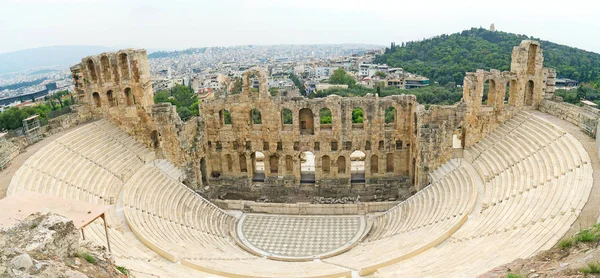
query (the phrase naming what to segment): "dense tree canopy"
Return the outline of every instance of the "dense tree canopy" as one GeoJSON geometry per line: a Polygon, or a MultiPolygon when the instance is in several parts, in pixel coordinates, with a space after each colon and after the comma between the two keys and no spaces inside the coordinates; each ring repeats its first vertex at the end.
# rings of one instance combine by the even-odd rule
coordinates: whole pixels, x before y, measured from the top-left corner
{"type": "MultiPolygon", "coordinates": [[[[21,108],[15,107],[11,107],[0,114],[0,129],[7,130],[13,130],[22,127],[22,120],[32,115],[36,114],[40,114],[40,121],[43,125],[49,118],[61,115],[54,112],[52,112],[69,106],[73,104],[74,100],[68,91],[64,90],[65,91],[60,91],[50,96],[46,96],[44,99],[44,103],[36,105],[21,108]]],[[[27,102],[27,99],[22,100],[27,102]]]]}
{"type": "Polygon", "coordinates": [[[181,119],[185,121],[194,116],[199,116],[199,103],[198,98],[191,88],[181,85],[176,85],[176,86],[167,91],[159,91],[155,93],[154,100],[155,103],[159,103],[168,102],[176,106],[177,111],[181,119]]]}
{"type": "MultiPolygon", "coordinates": [[[[462,97],[462,89],[450,86],[428,86],[420,88],[408,90],[388,87],[380,90],[379,96],[382,97],[393,95],[410,94],[417,96],[417,101],[422,104],[427,104],[450,105],[460,101],[462,97]]],[[[377,93],[377,89],[373,89],[360,86],[356,86],[353,88],[344,89],[338,88],[332,88],[315,93],[310,96],[312,98],[321,98],[330,95],[338,95],[343,97],[364,96],[368,93],[374,94],[377,93]]]]}
{"type": "Polygon", "coordinates": [[[493,32],[482,28],[475,28],[450,35],[443,35],[419,41],[404,43],[399,46],[394,44],[381,55],[376,58],[375,62],[387,64],[394,67],[401,67],[407,71],[423,75],[443,85],[449,82],[454,82],[458,84],[462,84],[465,72],[492,68],[500,70],[509,70],[512,49],[525,39],[532,39],[540,41],[544,57],[544,66],[557,69],[558,76],[569,78],[585,82],[593,82],[600,85],[600,54],[566,46],[521,35],[497,31],[493,32]]]}
{"type": "Polygon", "coordinates": [[[356,80],[351,76],[346,73],[344,69],[338,67],[330,77],[329,79],[329,83],[332,84],[344,84],[349,86],[350,87],[354,87],[356,84],[356,80]]]}

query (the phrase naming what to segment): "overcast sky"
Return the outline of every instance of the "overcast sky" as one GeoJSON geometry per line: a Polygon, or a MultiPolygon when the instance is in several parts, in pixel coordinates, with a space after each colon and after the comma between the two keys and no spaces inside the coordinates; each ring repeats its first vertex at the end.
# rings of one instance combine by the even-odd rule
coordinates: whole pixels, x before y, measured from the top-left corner
{"type": "Polygon", "coordinates": [[[350,0],[337,1],[321,0],[255,0],[251,1],[231,0],[198,0],[194,1],[160,0],[131,1],[123,0],[0,0],[0,53],[45,46],[62,45],[99,45],[113,47],[138,47],[150,49],[181,49],[206,46],[224,46],[254,44],[313,44],[362,43],[388,45],[392,41],[399,43],[443,34],[454,33],[472,27],[489,28],[490,23],[495,23],[497,30],[527,35],[600,53],[600,0],[571,1],[539,0],[466,1],[458,0],[427,1],[417,0],[366,1],[350,0]]]}

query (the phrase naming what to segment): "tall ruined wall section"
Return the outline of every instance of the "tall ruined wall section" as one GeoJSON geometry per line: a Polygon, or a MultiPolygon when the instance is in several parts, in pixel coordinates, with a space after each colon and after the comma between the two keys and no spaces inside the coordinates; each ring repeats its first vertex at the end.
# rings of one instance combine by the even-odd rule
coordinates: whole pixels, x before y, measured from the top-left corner
{"type": "Polygon", "coordinates": [[[452,106],[431,106],[426,111],[421,104],[417,112],[418,123],[417,121],[418,146],[416,162],[417,181],[415,185],[418,190],[429,184],[428,173],[434,170],[450,159],[462,156],[464,131],[462,127],[466,109],[464,101],[452,106]],[[459,143],[455,147],[454,141],[459,143]]]}
{"type": "Polygon", "coordinates": [[[248,75],[253,74],[258,76],[261,85],[258,92],[251,92],[249,86],[245,86],[241,94],[225,96],[201,103],[200,112],[208,148],[203,167],[211,175],[203,178],[220,185],[220,195],[225,192],[257,197],[262,196],[273,198],[302,194],[309,196],[353,196],[360,195],[363,200],[383,196],[395,198],[399,195],[406,195],[412,190],[413,166],[413,153],[415,138],[413,130],[414,110],[417,104],[414,96],[404,95],[381,98],[374,96],[344,98],[333,95],[323,99],[309,99],[301,97],[272,97],[266,90],[266,75],[261,69],[253,69],[245,74],[244,84],[248,84],[248,75]],[[364,153],[364,182],[352,183],[351,155],[355,150],[364,153]],[[301,166],[304,152],[311,152],[315,157],[314,183],[302,183],[301,166]],[[262,183],[261,187],[251,186],[253,178],[256,179],[256,161],[261,158],[257,151],[264,155],[264,178],[260,177],[262,183]],[[352,123],[352,112],[356,107],[363,110],[363,123],[352,123]],[[320,124],[322,109],[327,109],[331,112],[332,124],[320,124]],[[392,106],[395,112],[394,121],[386,124],[384,111],[392,106]],[[260,123],[254,122],[252,115],[254,109],[259,112],[262,119],[260,123]],[[285,123],[284,113],[291,113],[291,123],[285,123]]]}
{"type": "MultiPolygon", "coordinates": [[[[127,49],[115,52],[109,52],[83,58],[81,63],[71,67],[75,88],[75,95],[83,106],[78,112],[80,116],[91,119],[106,118],[115,124],[122,130],[147,146],[155,150],[158,158],[166,158],[176,165],[185,168],[193,173],[194,158],[195,154],[189,154],[190,147],[188,143],[193,141],[197,134],[197,123],[193,121],[184,124],[180,119],[172,104],[154,104],[154,94],[151,84],[148,59],[145,49],[127,49]]],[[[189,176],[191,180],[195,182],[195,174],[189,176]]]]}
{"type": "Polygon", "coordinates": [[[404,198],[427,185],[429,173],[453,157],[462,157],[462,148],[472,146],[522,109],[539,109],[554,114],[564,114],[573,121],[584,118],[586,129],[596,123],[585,120],[590,117],[576,109],[552,102],[556,72],[543,67],[543,54],[538,42],[525,40],[513,49],[510,71],[480,70],[465,74],[462,102],[451,106],[432,106],[426,109],[412,95],[349,97],[330,96],[320,99],[286,96],[271,96],[268,92],[267,74],[256,67],[244,73],[242,94],[217,96],[200,103],[200,116],[183,123],[171,104],[154,104],[146,51],[130,49],[87,57],[79,64],[72,67],[76,94],[83,106],[78,112],[80,118],[108,118],[126,132],[155,150],[159,158],[166,158],[187,172],[187,184],[211,197],[228,196],[234,198],[254,199],[265,198],[276,201],[289,201],[297,197],[360,197],[364,201],[404,198]],[[357,175],[356,160],[350,155],[356,150],[364,154],[364,171],[357,175]],[[363,109],[363,123],[352,123],[352,111],[357,108],[363,109]],[[331,113],[332,124],[321,123],[321,113],[331,113]],[[260,80],[257,92],[251,88],[251,76],[260,80]],[[386,122],[385,110],[393,108],[393,121],[386,122]],[[304,165],[308,158],[304,152],[314,155],[314,165],[304,165]]]}
{"type": "Polygon", "coordinates": [[[427,111],[419,111],[419,151],[417,164],[418,180],[416,184],[418,189],[428,184],[427,174],[454,156],[459,156],[458,146],[451,147],[456,139],[463,148],[474,145],[519,111],[523,109],[539,109],[543,99],[548,99],[553,95],[556,72],[552,69],[543,68],[543,57],[539,42],[524,39],[519,46],[514,47],[511,58],[511,70],[502,72],[494,69],[489,71],[481,70],[474,72],[467,72],[463,84],[463,98],[460,103],[454,106],[437,107],[433,106],[427,111]]]}

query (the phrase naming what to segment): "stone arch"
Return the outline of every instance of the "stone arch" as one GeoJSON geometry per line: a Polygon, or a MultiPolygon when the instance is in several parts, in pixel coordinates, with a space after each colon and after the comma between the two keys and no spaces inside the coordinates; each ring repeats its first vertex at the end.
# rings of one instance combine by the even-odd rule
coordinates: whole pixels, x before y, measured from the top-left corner
{"type": "Polygon", "coordinates": [[[135,104],[135,100],[131,91],[131,88],[127,87],[124,91],[126,102],[128,106],[134,105],[135,104]]]}
{"type": "Polygon", "coordinates": [[[526,84],[525,88],[524,99],[524,105],[527,106],[531,106],[533,105],[534,89],[534,82],[531,80],[529,80],[526,84]]]}
{"type": "Polygon", "coordinates": [[[395,172],[394,171],[394,154],[392,153],[388,153],[386,156],[386,172],[391,173],[395,172]]]}
{"type": "Polygon", "coordinates": [[[285,165],[286,169],[286,171],[289,175],[289,173],[293,173],[293,159],[291,155],[286,155],[285,165]]]}
{"type": "Polygon", "coordinates": [[[107,82],[111,80],[110,68],[110,64],[109,59],[106,55],[103,55],[101,58],[101,65],[103,78],[105,82],[107,82]]]}
{"type": "Polygon", "coordinates": [[[88,59],[87,64],[87,68],[92,82],[93,80],[94,82],[98,80],[97,77],[95,66],[95,65],[92,59],[88,59]]]}
{"type": "Polygon", "coordinates": [[[326,155],[324,155],[321,160],[321,164],[322,172],[326,174],[328,174],[330,173],[331,161],[330,157],[326,155]]]}
{"type": "Polygon", "coordinates": [[[282,116],[282,124],[285,125],[292,125],[293,123],[293,114],[291,110],[287,108],[283,108],[282,111],[281,118],[282,116]]]}
{"type": "Polygon", "coordinates": [[[391,106],[387,108],[386,109],[384,112],[384,120],[385,124],[394,124],[396,120],[396,111],[395,107],[391,106]]]}
{"type": "Polygon", "coordinates": [[[510,80],[508,81],[507,81],[505,90],[504,101],[505,104],[509,103],[512,94],[514,98],[514,96],[516,85],[516,80],[510,80]]]}
{"type": "Polygon", "coordinates": [[[241,153],[238,158],[239,164],[240,172],[247,172],[247,160],[245,154],[241,153]]]}
{"type": "Polygon", "coordinates": [[[155,150],[156,149],[159,147],[160,140],[159,142],[159,135],[157,130],[153,130],[150,135],[151,139],[152,146],[155,150]]]}
{"type": "Polygon", "coordinates": [[[252,109],[250,112],[249,117],[250,115],[250,124],[262,124],[262,117],[261,112],[257,109],[252,109]]]}
{"type": "Polygon", "coordinates": [[[259,151],[255,151],[257,152],[252,153],[251,157],[252,165],[252,180],[258,182],[264,182],[265,178],[265,154],[259,151]]]}
{"type": "Polygon", "coordinates": [[[364,183],[365,181],[365,161],[366,157],[365,153],[359,150],[355,150],[357,151],[352,152],[350,156],[351,172],[351,182],[358,183],[364,183]]]}
{"type": "Polygon", "coordinates": [[[536,58],[538,49],[538,45],[534,44],[530,44],[529,47],[528,51],[527,68],[527,74],[532,75],[536,74],[535,73],[536,63],[536,58]]]}
{"type": "Polygon", "coordinates": [[[332,129],[333,117],[330,109],[326,108],[321,108],[319,112],[320,121],[320,128],[321,130],[326,129],[332,129]]]}
{"type": "Polygon", "coordinates": [[[346,170],[346,161],[344,156],[339,156],[337,160],[337,161],[338,174],[345,174],[346,170]]]}
{"type": "Polygon", "coordinates": [[[101,100],[100,96],[98,92],[94,92],[92,95],[94,103],[97,108],[100,108],[102,106],[101,101],[101,100]]]}
{"type": "Polygon", "coordinates": [[[355,107],[352,111],[351,117],[352,121],[352,127],[355,129],[363,129],[364,127],[364,122],[365,116],[364,111],[363,109],[359,107],[355,107]]]}
{"type": "Polygon", "coordinates": [[[219,111],[219,117],[221,126],[222,125],[231,125],[232,123],[231,115],[229,111],[225,109],[223,109],[219,111]]]}
{"type": "Polygon", "coordinates": [[[368,140],[367,139],[365,143],[365,147],[364,149],[368,151],[369,150],[371,150],[371,142],[368,140]]]}
{"type": "Polygon", "coordinates": [[[129,79],[129,71],[130,73],[129,66],[129,59],[127,53],[120,53],[118,56],[118,63],[120,68],[121,76],[122,79],[129,79]]]}
{"type": "Polygon", "coordinates": [[[311,110],[307,108],[304,108],[299,111],[299,116],[300,130],[301,134],[314,134],[314,122],[313,124],[314,119],[313,114],[311,110]]]}
{"type": "Polygon", "coordinates": [[[315,183],[315,154],[309,151],[305,151],[300,153],[300,160],[301,164],[300,171],[300,177],[301,175],[300,182],[303,183],[315,183]]]}
{"type": "Polygon", "coordinates": [[[378,156],[376,155],[371,155],[370,162],[370,170],[371,174],[377,174],[379,171],[379,165],[378,156]]]}
{"type": "Polygon", "coordinates": [[[227,165],[227,168],[228,172],[233,172],[233,163],[232,158],[230,154],[226,154],[225,156],[225,160],[227,165]]]}
{"type": "Polygon", "coordinates": [[[251,82],[250,77],[254,75],[258,78],[259,90],[258,94],[261,96],[270,96],[268,91],[267,74],[263,69],[256,67],[246,70],[242,77],[242,93],[246,95],[251,95],[251,82]]]}
{"type": "Polygon", "coordinates": [[[274,154],[269,157],[269,163],[270,173],[273,174],[278,174],[279,158],[280,157],[276,154],[274,154]]]}
{"type": "Polygon", "coordinates": [[[116,101],[113,95],[113,94],[112,90],[108,90],[106,94],[108,103],[109,103],[109,106],[112,107],[116,105],[116,101]]]}
{"type": "Polygon", "coordinates": [[[484,84],[484,89],[482,99],[482,105],[490,106],[494,106],[495,105],[496,95],[496,82],[492,79],[488,79],[484,84]]]}

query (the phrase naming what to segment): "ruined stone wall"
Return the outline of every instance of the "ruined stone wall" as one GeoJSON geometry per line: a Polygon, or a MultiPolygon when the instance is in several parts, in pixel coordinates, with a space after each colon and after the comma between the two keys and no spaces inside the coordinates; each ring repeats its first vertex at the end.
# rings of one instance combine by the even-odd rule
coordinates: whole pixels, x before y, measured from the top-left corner
{"type": "Polygon", "coordinates": [[[79,116],[93,119],[98,118],[107,118],[121,129],[156,152],[158,158],[163,158],[184,169],[189,179],[186,183],[195,189],[199,185],[196,181],[199,173],[193,169],[194,160],[198,155],[189,143],[197,141],[197,119],[183,123],[176,112],[176,107],[168,103],[154,104],[154,93],[151,86],[148,58],[145,49],[127,49],[122,51],[104,53],[83,58],[81,63],[71,67],[75,88],[75,94],[85,108],[78,111],[79,116]]]}
{"type": "Polygon", "coordinates": [[[460,103],[452,106],[431,106],[426,111],[422,105],[420,105],[417,114],[417,127],[418,143],[417,154],[415,162],[417,174],[416,189],[419,190],[430,183],[428,179],[429,173],[453,157],[453,138],[456,134],[458,139],[462,141],[464,136],[462,128],[466,107],[465,103],[460,103]]]}
{"type": "Polygon", "coordinates": [[[600,110],[598,109],[587,106],[582,107],[564,102],[559,97],[549,100],[544,100],[540,103],[539,110],[545,113],[553,115],[564,120],[568,121],[577,126],[583,131],[592,137],[596,139],[596,132],[598,124],[598,120],[600,117],[600,110]]]}
{"type": "Polygon", "coordinates": [[[376,195],[394,197],[408,193],[411,186],[412,164],[411,146],[414,142],[412,119],[417,100],[414,96],[404,95],[381,98],[374,96],[344,98],[334,95],[321,99],[309,99],[301,97],[271,97],[262,82],[266,74],[257,68],[245,74],[254,72],[259,75],[260,85],[259,92],[252,92],[246,86],[241,94],[226,96],[203,102],[200,107],[201,118],[205,125],[203,132],[206,136],[207,146],[205,165],[211,183],[220,184],[223,190],[236,192],[248,196],[304,194],[314,196],[370,195],[374,199],[376,195]],[[308,151],[315,155],[314,184],[301,183],[301,154],[308,151]],[[364,182],[351,185],[351,163],[350,156],[355,150],[364,153],[364,182]],[[257,152],[264,154],[264,190],[250,186],[256,171],[257,152]],[[363,110],[364,123],[352,123],[352,112],[356,107],[363,110]],[[329,109],[332,116],[332,124],[320,124],[321,109],[329,109]],[[383,111],[392,106],[396,112],[394,121],[386,124],[383,111]],[[284,109],[293,115],[291,123],[284,123],[284,109]],[[261,114],[261,123],[254,122],[252,115],[254,109],[261,114]],[[231,123],[226,122],[225,115],[230,115],[231,123]]]}
{"type": "Polygon", "coordinates": [[[126,50],[87,57],[79,64],[71,68],[74,78],[76,95],[86,107],[78,113],[89,118],[106,117],[139,141],[156,150],[157,157],[167,159],[184,170],[188,179],[185,183],[210,197],[228,197],[250,200],[265,198],[280,202],[293,201],[295,197],[341,197],[360,196],[363,201],[394,199],[403,199],[429,183],[428,174],[453,157],[460,157],[462,148],[470,147],[522,109],[561,110],[547,100],[553,96],[556,71],[543,68],[543,54],[538,42],[525,40],[513,49],[511,71],[479,70],[465,75],[462,102],[451,106],[431,106],[428,110],[417,103],[413,95],[349,97],[330,96],[322,99],[309,99],[298,96],[272,96],[268,93],[267,74],[259,68],[250,69],[244,75],[242,81],[242,93],[233,95],[221,94],[200,103],[200,116],[184,123],[179,119],[174,106],[167,104],[154,104],[147,58],[144,50],[126,50]],[[364,154],[364,173],[356,173],[351,156],[356,150],[364,154]],[[310,152],[315,157],[313,174],[302,170],[302,164],[306,159],[304,152],[310,152]],[[363,110],[363,123],[352,123],[352,112],[356,107],[363,110]],[[331,113],[332,124],[320,123],[321,113],[331,113]],[[394,120],[386,123],[385,110],[393,107],[394,120]],[[259,80],[258,91],[251,88],[252,77],[259,80]]]}

